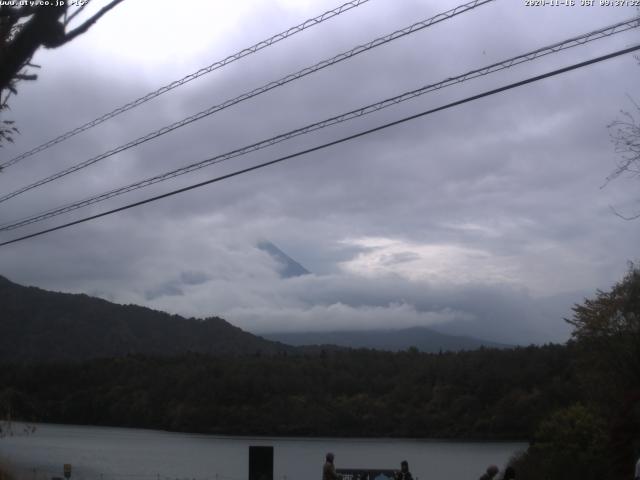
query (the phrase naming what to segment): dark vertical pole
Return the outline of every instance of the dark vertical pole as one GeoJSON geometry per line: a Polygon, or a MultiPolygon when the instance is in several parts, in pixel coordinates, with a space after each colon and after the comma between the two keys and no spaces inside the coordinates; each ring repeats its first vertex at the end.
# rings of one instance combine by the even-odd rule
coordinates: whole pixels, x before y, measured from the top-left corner
{"type": "Polygon", "coordinates": [[[274,450],[273,446],[249,446],[249,480],[273,480],[273,468],[274,450]]]}

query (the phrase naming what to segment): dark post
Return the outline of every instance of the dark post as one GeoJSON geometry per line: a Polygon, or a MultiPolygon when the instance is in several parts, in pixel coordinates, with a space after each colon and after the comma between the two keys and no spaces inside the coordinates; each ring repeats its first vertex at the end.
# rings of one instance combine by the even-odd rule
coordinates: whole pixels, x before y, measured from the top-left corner
{"type": "Polygon", "coordinates": [[[249,446],[249,480],[273,480],[273,466],[274,450],[273,446],[249,446]]]}

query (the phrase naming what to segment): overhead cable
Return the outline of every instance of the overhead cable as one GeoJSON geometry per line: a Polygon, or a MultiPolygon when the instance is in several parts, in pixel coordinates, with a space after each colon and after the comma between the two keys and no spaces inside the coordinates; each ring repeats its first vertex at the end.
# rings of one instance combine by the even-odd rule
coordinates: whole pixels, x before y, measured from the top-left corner
{"type": "Polygon", "coordinates": [[[253,152],[302,135],[369,114],[428,93],[437,90],[505,69],[554,53],[629,30],[640,26],[640,17],[636,17],[594,31],[540,48],[454,77],[407,92],[291,131],[194,163],[121,187],[78,201],[51,209],[32,216],[0,225],[0,231],[7,231],[41,221],[142,188],[212,165],[253,152]]]}
{"type": "Polygon", "coordinates": [[[259,42],[197,71],[185,76],[115,109],[97,118],[71,130],[7,161],[0,164],[0,169],[4,169],[17,163],[24,159],[34,155],[121,114],[202,76],[270,46],[307,29],[339,15],[365,3],[370,0],[352,0],[328,11],[259,42]]]}
{"type": "Polygon", "coordinates": [[[548,78],[616,57],[640,50],[640,44],[620,50],[582,62],[565,67],[475,95],[432,109],[391,122],[351,135],[301,151],[217,177],[208,180],[136,202],[117,208],[33,233],[0,243],[0,247],[59,230],[139,206],[153,202],[207,185],[218,182],[253,171],[330,147],[422,117],[457,106],[548,78]]]}
{"type": "Polygon", "coordinates": [[[7,194],[0,196],[1,203],[25,192],[58,179],[87,167],[116,154],[134,147],[218,112],[239,103],[333,65],[375,48],[466,12],[496,0],[474,0],[468,3],[464,4],[425,20],[418,22],[345,52],[272,82],[202,111],[170,125],[149,133],[137,139],[79,163],[7,194]]]}

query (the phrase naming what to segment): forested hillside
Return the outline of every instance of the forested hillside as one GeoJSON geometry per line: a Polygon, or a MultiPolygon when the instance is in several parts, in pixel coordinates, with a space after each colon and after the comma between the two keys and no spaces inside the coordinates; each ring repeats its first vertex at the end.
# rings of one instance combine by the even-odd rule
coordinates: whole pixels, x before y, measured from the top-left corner
{"type": "Polygon", "coordinates": [[[120,305],[86,295],[51,292],[33,287],[22,287],[0,276],[0,360],[19,361],[82,360],[91,358],[116,357],[131,354],[175,355],[191,351],[216,355],[238,355],[259,353],[270,354],[290,350],[287,346],[266,340],[243,331],[220,318],[190,319],[134,305],[120,305]]]}

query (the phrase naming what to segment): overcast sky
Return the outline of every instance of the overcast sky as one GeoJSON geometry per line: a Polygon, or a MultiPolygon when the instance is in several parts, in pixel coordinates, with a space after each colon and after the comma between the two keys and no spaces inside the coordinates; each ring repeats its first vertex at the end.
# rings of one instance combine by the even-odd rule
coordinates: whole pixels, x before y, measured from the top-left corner
{"type": "MultiPolygon", "coordinates": [[[[628,55],[435,114],[346,143],[177,196],[0,249],[0,273],[16,282],[64,292],[81,292],[123,303],[136,303],[188,316],[220,316],[252,332],[429,326],[505,342],[565,341],[569,332],[562,319],[573,303],[620,280],[630,260],[637,260],[640,221],[623,221],[611,209],[627,214],[640,211],[640,182],[624,177],[601,188],[617,161],[606,125],[640,98],[640,64],[628,55]],[[301,277],[281,278],[278,261],[256,245],[264,240],[272,242],[312,273],[301,277]]],[[[523,0],[499,0],[265,94],[0,204],[1,224],[261,140],[328,117],[637,15],[632,7],[528,7],[523,0]]],[[[21,83],[10,113],[22,133],[0,151],[3,161],[134,99],[339,4],[339,0],[208,1],[126,0],[83,36],[60,49],[38,52],[33,61],[41,66],[37,82],[21,83]]],[[[456,1],[372,0],[358,8],[203,77],[5,170],[0,176],[0,191],[8,192],[302,68],[457,5],[456,1]]],[[[427,95],[395,107],[32,226],[0,234],[6,240],[304,149],[477,93],[640,42],[639,28],[427,95]]]]}

